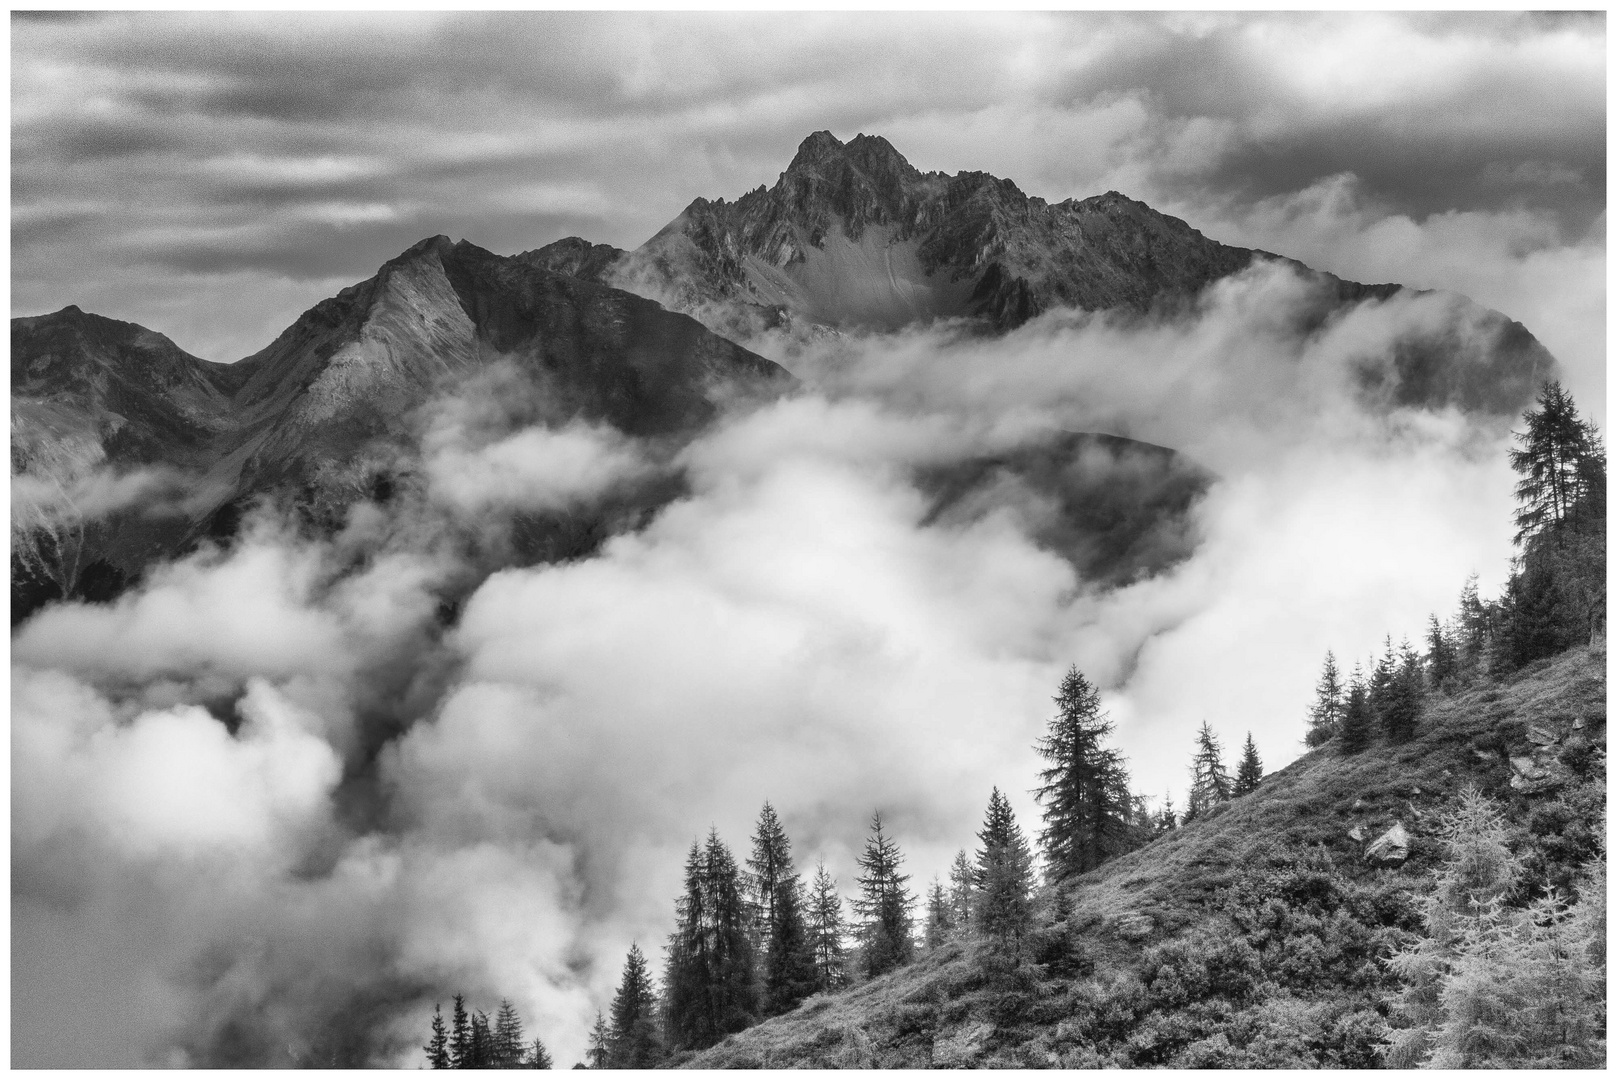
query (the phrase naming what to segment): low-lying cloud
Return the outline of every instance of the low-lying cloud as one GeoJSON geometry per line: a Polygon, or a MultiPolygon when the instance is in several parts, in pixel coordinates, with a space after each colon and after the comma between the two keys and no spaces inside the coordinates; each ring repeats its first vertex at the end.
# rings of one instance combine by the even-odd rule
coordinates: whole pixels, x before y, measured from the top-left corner
{"type": "Polygon", "coordinates": [[[1496,589],[1511,548],[1508,419],[1397,406],[1363,379],[1397,340],[1458,318],[1445,298],[1406,296],[1359,306],[1319,325],[1306,281],[1268,265],[1214,287],[1194,311],[1152,321],[1052,313],[996,341],[947,328],[799,343],[766,341],[805,383],[787,398],[723,421],[669,459],[599,427],[514,421],[507,395],[465,391],[420,426],[425,497],[361,504],[338,537],[310,539],[262,510],[228,550],[204,549],[164,568],[113,604],[49,606],[13,634],[13,860],[14,1060],[19,1064],[416,1064],[433,1005],[460,990],[485,1009],[508,995],[562,1064],[579,1059],[632,940],[654,958],[670,926],[686,848],[711,826],[740,849],[765,798],[782,814],[802,870],[823,859],[849,894],[868,815],[879,808],[919,888],[972,839],[990,788],[1007,791],[1025,827],[1036,829],[1034,745],[1068,664],[1097,681],[1140,792],[1182,802],[1193,731],[1205,718],[1232,750],[1250,729],[1270,769],[1300,753],[1304,711],[1325,649],[1350,663],[1449,609],[1468,571],[1496,589]],[[1218,476],[1190,514],[1195,554],[1158,575],[1115,588],[1084,580],[1061,555],[1040,546],[1015,500],[932,522],[915,469],[1022,446],[1058,430],[1109,432],[1176,448],[1218,476]],[[451,537],[506,528],[503,515],[597,497],[651,462],[683,472],[684,491],[643,526],[566,563],[506,566],[482,580],[446,615],[444,591],[477,571],[451,537]],[[59,1030],[88,1032],[64,1051],[59,1030]]]}

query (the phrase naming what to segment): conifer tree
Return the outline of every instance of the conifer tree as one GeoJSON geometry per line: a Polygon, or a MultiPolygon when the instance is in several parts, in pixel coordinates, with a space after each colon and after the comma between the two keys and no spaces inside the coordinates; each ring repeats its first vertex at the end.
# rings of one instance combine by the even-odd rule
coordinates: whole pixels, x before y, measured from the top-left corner
{"type": "Polygon", "coordinates": [[[935,877],[927,892],[927,918],[924,934],[924,947],[930,953],[952,939],[954,929],[951,904],[947,893],[941,882],[935,877]]]}
{"type": "Polygon", "coordinates": [[[1338,733],[1344,706],[1343,688],[1333,652],[1328,650],[1320,678],[1316,688],[1316,698],[1309,714],[1309,728],[1305,737],[1305,744],[1310,747],[1318,747],[1338,733]]]}
{"type": "Polygon", "coordinates": [[[1047,879],[1054,883],[1086,872],[1127,849],[1130,837],[1128,777],[1120,753],[1103,745],[1113,726],[1099,710],[1099,694],[1073,665],[1064,678],[1055,699],[1058,711],[1035,749],[1050,765],[1038,773],[1042,784],[1035,792],[1043,807],[1045,826],[1039,840],[1045,854],[1047,879]]]}
{"type": "Polygon", "coordinates": [[[790,1011],[817,989],[815,942],[808,928],[800,879],[794,874],[780,883],[777,890],[774,926],[769,940],[764,975],[764,1011],[766,1015],[777,1015],[790,1011]]]}
{"type": "Polygon", "coordinates": [[[686,867],[686,891],[676,907],[676,928],[669,944],[665,994],[668,1037],[674,1047],[699,1049],[712,1045],[725,1035],[744,1029],[757,1017],[757,989],[747,907],[734,858],[713,829],[704,848],[693,843],[686,867]]]}
{"type": "Polygon", "coordinates": [[[817,865],[811,888],[808,907],[810,935],[813,946],[816,974],[815,986],[817,991],[835,990],[846,983],[846,956],[843,942],[844,928],[842,901],[835,881],[828,873],[823,864],[817,865]]]}
{"type": "Polygon", "coordinates": [[[1469,679],[1484,669],[1489,650],[1492,633],[1491,620],[1488,606],[1483,603],[1478,593],[1478,574],[1471,572],[1463,585],[1454,621],[1455,631],[1454,636],[1459,673],[1462,679],[1469,679]]]}
{"type": "Polygon", "coordinates": [[[1339,743],[1344,752],[1355,753],[1369,746],[1375,731],[1375,717],[1370,705],[1368,692],[1361,668],[1356,665],[1351,678],[1341,728],[1339,743]]]}
{"type": "Polygon", "coordinates": [[[1402,644],[1384,694],[1381,715],[1383,725],[1389,737],[1394,741],[1405,741],[1414,735],[1422,697],[1422,672],[1419,658],[1406,641],[1402,644]]]}
{"type": "Polygon", "coordinates": [[[1457,679],[1460,669],[1460,657],[1452,638],[1435,614],[1430,615],[1427,634],[1427,670],[1431,686],[1440,690],[1449,686],[1457,679]]]}
{"type": "Polygon", "coordinates": [[[553,1061],[550,1054],[543,1044],[541,1038],[535,1037],[528,1052],[527,1063],[530,1068],[539,1069],[553,1069],[553,1061]]]}
{"type": "Polygon", "coordinates": [[[491,1064],[498,1068],[513,1068],[519,1064],[524,1047],[522,1023],[512,1003],[503,998],[495,1018],[490,1043],[491,1064]]]}
{"type": "Polygon", "coordinates": [[[1009,803],[995,786],[991,794],[982,830],[978,834],[981,845],[977,853],[975,880],[978,893],[976,928],[998,955],[1015,959],[1032,918],[1030,893],[1032,881],[1032,856],[1009,803]]]}
{"type": "Polygon", "coordinates": [[[449,1044],[450,1068],[465,1069],[473,1067],[469,1019],[462,994],[456,994],[453,999],[452,1012],[452,1024],[449,1044]]]}
{"type": "Polygon", "coordinates": [[[610,1031],[602,1014],[598,1011],[596,1020],[590,1035],[590,1047],[586,1054],[589,1068],[599,1070],[608,1068],[610,1049],[610,1031]]]}
{"type": "Polygon", "coordinates": [[[751,873],[750,878],[755,935],[754,942],[761,955],[766,955],[769,941],[775,930],[777,895],[786,882],[794,876],[789,841],[772,805],[766,801],[760,813],[752,843],[752,854],[747,863],[751,873]]]}
{"type": "Polygon", "coordinates": [[[949,904],[951,926],[959,930],[970,926],[974,905],[974,868],[970,856],[962,848],[957,854],[950,868],[949,904]]]}
{"type": "Polygon", "coordinates": [[[1162,808],[1156,818],[1155,828],[1159,833],[1171,831],[1178,827],[1179,821],[1170,792],[1165,794],[1162,808]]]}
{"type": "Polygon", "coordinates": [[[1185,819],[1187,823],[1203,815],[1213,806],[1230,798],[1232,785],[1222,760],[1222,748],[1205,719],[1196,737],[1196,748],[1192,764],[1192,782],[1185,819]]]}
{"type": "Polygon", "coordinates": [[[1555,380],[1542,386],[1535,408],[1523,415],[1527,431],[1515,434],[1521,445],[1511,450],[1511,465],[1521,476],[1514,493],[1521,504],[1515,516],[1518,545],[1525,545],[1537,535],[1552,533],[1569,518],[1580,490],[1580,463],[1590,452],[1590,428],[1580,419],[1570,394],[1555,380]]]}
{"type": "Polygon", "coordinates": [[[1377,720],[1382,726],[1386,726],[1386,713],[1398,667],[1397,657],[1390,636],[1386,635],[1383,654],[1375,661],[1368,680],[1367,691],[1368,702],[1377,720]]]}
{"type": "Polygon", "coordinates": [[[1248,731],[1238,767],[1233,790],[1234,795],[1239,796],[1249,793],[1257,788],[1263,776],[1263,768],[1250,731],[1248,731]]]}
{"type": "Polygon", "coordinates": [[[426,1054],[428,1067],[432,1069],[449,1069],[451,1060],[448,1049],[448,1040],[440,1006],[435,1003],[434,1014],[431,1025],[431,1036],[428,1043],[423,1048],[426,1054]]]}
{"type": "Polygon", "coordinates": [[[480,1010],[473,1013],[470,1020],[469,1063],[467,1067],[475,1069],[489,1068],[493,1061],[493,1051],[492,1038],[487,1015],[480,1010]]]}
{"type": "Polygon", "coordinates": [[[611,1024],[608,1039],[607,1066],[617,1069],[646,1069],[654,1067],[661,1055],[656,1022],[656,1001],[651,979],[644,956],[636,943],[631,943],[620,982],[611,1006],[611,1024]]]}
{"type": "Polygon", "coordinates": [[[873,815],[871,829],[864,852],[857,861],[863,873],[858,879],[862,896],[854,901],[855,910],[861,919],[860,936],[864,973],[873,978],[908,962],[912,958],[911,909],[914,900],[906,887],[908,876],[899,872],[903,858],[895,843],[884,833],[878,811],[873,815]]]}
{"type": "Polygon", "coordinates": [[[1497,808],[1473,789],[1462,793],[1461,807],[1442,824],[1446,860],[1422,909],[1425,937],[1393,956],[1388,964],[1404,984],[1395,1011],[1407,1026],[1395,1032],[1389,1060],[1394,1067],[1475,1068],[1591,1067],[1603,1060],[1603,977],[1592,962],[1591,946],[1598,935],[1553,892],[1521,910],[1508,906],[1524,868],[1508,847],[1508,828],[1497,808]]]}

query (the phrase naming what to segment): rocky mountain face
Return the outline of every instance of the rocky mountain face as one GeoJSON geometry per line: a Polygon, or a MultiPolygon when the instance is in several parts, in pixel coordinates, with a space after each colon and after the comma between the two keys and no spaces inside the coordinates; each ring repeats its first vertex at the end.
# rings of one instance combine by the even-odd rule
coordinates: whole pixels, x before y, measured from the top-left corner
{"type": "MultiPolygon", "coordinates": [[[[921,173],[882,137],[860,134],[845,144],[825,130],[809,136],[772,188],[759,187],[734,201],[699,199],[632,253],[572,237],[517,257],[534,265],[609,283],[690,313],[720,333],[740,337],[779,327],[888,331],[941,319],[963,320],[991,332],[1006,332],[1056,307],[1150,315],[1181,309],[1210,284],[1265,260],[1288,265],[1315,287],[1306,320],[1317,327],[1350,304],[1393,297],[1403,286],[1349,282],[1272,253],[1216,243],[1186,223],[1116,192],[1053,204],[1022,192],[1013,182],[981,172],[921,173]]],[[[1458,298],[1450,322],[1413,335],[1398,348],[1399,404],[1455,405],[1511,414],[1530,398],[1534,384],[1554,368],[1554,360],[1519,323],[1458,298]]]]}
{"type": "MultiPolygon", "coordinates": [[[[212,364],[188,355],[158,333],[70,309],[13,322],[13,621],[56,596],[110,595],[155,559],[176,554],[206,536],[228,533],[244,507],[262,495],[286,496],[310,520],[333,526],[354,502],[387,494],[420,429],[411,416],[498,362],[516,371],[543,422],[605,424],[632,438],[678,443],[702,430],[731,402],[774,396],[794,383],[784,369],[644,298],[436,236],[412,247],[370,278],[311,308],[265,349],[234,365],[212,364]],[[98,470],[125,485],[121,501],[86,515],[81,481],[98,470]],[[167,487],[184,487],[185,499],[153,500],[167,487]]],[[[570,521],[562,531],[601,539],[593,524],[570,521]]]]}
{"type": "MultiPolygon", "coordinates": [[[[281,499],[307,523],[331,532],[358,501],[387,501],[420,478],[421,439],[432,407],[493,370],[516,372],[524,424],[554,428],[581,420],[666,451],[704,429],[728,404],[777,394],[793,383],[786,371],[736,343],[768,329],[797,333],[884,332],[943,319],[1003,334],[1054,308],[1076,308],[1141,319],[1173,316],[1210,284],[1277,255],[1219,244],[1177,219],[1116,193],[1050,204],[984,172],[920,173],[882,137],[861,135],[846,143],[823,131],[808,137],[778,181],[733,201],[699,199],[633,253],[573,237],[507,258],[439,235],[416,244],[366,280],[309,309],[265,349],[233,365],[200,361],[154,331],[69,309],[12,322],[13,620],[57,596],[110,597],[153,562],[233,530],[244,509],[263,496],[281,499]]],[[[1168,450],[1100,436],[1055,434],[1010,453],[921,470],[914,479],[933,502],[930,522],[948,524],[1009,506],[1087,578],[1117,582],[1157,571],[1189,554],[1188,511],[1209,477],[1168,450]]],[[[1393,346],[1393,401],[1516,414],[1556,362],[1522,326],[1456,297],[1447,320],[1427,320],[1393,346]]],[[[580,555],[679,492],[678,477],[666,475],[610,507],[518,517],[515,560],[580,555]]],[[[1359,302],[1387,300],[1400,286],[1355,284],[1290,263],[1312,286],[1305,332],[1359,302]]],[[[1367,389],[1390,378],[1385,366],[1364,372],[1367,389]]]]}

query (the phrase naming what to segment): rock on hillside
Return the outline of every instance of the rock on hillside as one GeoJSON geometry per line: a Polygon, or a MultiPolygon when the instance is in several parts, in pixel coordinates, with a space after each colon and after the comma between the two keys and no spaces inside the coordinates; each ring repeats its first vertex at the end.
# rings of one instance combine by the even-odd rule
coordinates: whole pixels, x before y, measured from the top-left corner
{"type": "Polygon", "coordinates": [[[949,943],[906,968],[841,993],[816,995],[797,1009],[677,1062],[687,1067],[1128,1067],[1133,1066],[1374,1067],[1376,1041],[1385,1030],[1385,995],[1397,985],[1379,960],[1419,928],[1413,897],[1427,891],[1441,852],[1434,828],[1468,784],[1506,805],[1527,870],[1527,891],[1575,890],[1579,869],[1602,849],[1606,734],[1604,650],[1579,649],[1525,670],[1507,684],[1484,683],[1426,704],[1416,737],[1404,744],[1379,743],[1351,756],[1329,743],[1263,780],[1259,788],[1055,891],[1044,890],[1029,962],[1016,976],[989,977],[967,943],[949,943]],[[1512,785],[1513,758],[1535,753],[1558,782],[1528,793],[1512,785]],[[1399,865],[1379,865],[1366,848],[1398,825],[1408,834],[1408,855],[1399,865]]]}

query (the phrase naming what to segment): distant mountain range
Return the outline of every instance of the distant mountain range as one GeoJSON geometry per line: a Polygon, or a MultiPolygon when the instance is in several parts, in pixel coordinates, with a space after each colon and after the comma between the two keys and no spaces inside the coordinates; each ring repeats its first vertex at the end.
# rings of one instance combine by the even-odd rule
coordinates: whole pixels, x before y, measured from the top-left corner
{"type": "MultiPolygon", "coordinates": [[[[734,341],[768,328],[797,332],[887,332],[944,318],[985,334],[1007,333],[1050,309],[1072,307],[1145,317],[1186,308],[1206,286],[1274,255],[1215,243],[1184,223],[1116,193],[1050,205],[987,173],[919,173],[884,138],[861,135],[845,144],[821,131],[807,138],[778,182],[730,202],[699,199],[633,253],[573,238],[508,257],[438,235],[414,245],[366,280],[310,308],[265,349],[232,365],[199,360],[154,331],[70,308],[12,321],[13,622],[56,597],[110,598],[158,561],[230,532],[256,498],[279,498],[313,527],[334,531],[354,503],[391,499],[419,445],[409,419],[497,362],[514,367],[539,403],[532,422],[552,426],[583,419],[666,449],[693,438],[734,402],[770,400],[796,384],[789,372],[734,341]],[[142,498],[85,495],[93,478],[143,476],[142,498]]],[[[1118,439],[1055,433],[1020,452],[960,462],[916,477],[935,500],[929,521],[986,512],[999,479],[1010,476],[1059,505],[1061,517],[1034,530],[1087,575],[1114,580],[1156,571],[1189,553],[1183,515],[1210,477],[1170,451],[1118,439]],[[1129,462],[1128,476],[1154,476],[1134,500],[1103,470],[1070,468],[1080,458],[1129,462]]],[[[1397,345],[1398,401],[1514,413],[1556,362],[1520,324],[1470,305],[1464,323],[1421,332],[1397,345]]],[[[533,561],[582,554],[679,494],[679,478],[666,476],[626,499],[522,522],[512,559],[533,561]]],[[[1358,285],[1290,263],[1315,284],[1316,323],[1351,304],[1394,296],[1400,285],[1358,285]]]]}

